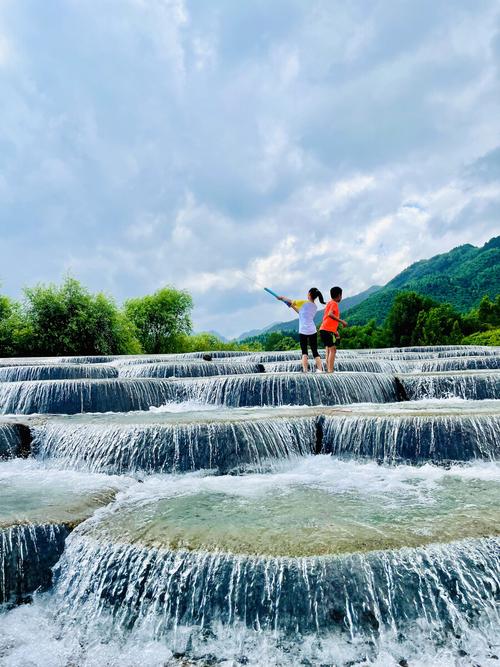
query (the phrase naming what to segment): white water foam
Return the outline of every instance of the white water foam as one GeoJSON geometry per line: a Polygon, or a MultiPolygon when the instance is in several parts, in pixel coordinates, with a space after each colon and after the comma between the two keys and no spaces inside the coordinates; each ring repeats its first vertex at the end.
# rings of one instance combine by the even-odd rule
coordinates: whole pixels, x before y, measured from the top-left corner
{"type": "Polygon", "coordinates": [[[158,407],[151,406],[148,411],[155,413],[176,413],[208,411],[213,411],[221,408],[217,405],[212,405],[196,401],[189,400],[191,401],[177,402],[168,402],[158,407]]]}
{"type": "Polygon", "coordinates": [[[0,664],[4,667],[138,667],[206,667],[212,663],[222,667],[296,667],[300,665],[324,665],[328,667],[350,665],[361,667],[397,667],[405,662],[412,667],[469,667],[474,664],[483,667],[498,667],[498,641],[493,628],[480,622],[478,627],[450,640],[445,646],[435,639],[433,626],[421,621],[409,627],[405,637],[396,637],[390,632],[383,634],[377,641],[369,637],[350,638],[334,633],[321,636],[309,635],[288,637],[276,632],[255,631],[241,627],[226,628],[216,625],[211,631],[196,634],[191,627],[181,627],[163,640],[151,640],[144,631],[123,632],[105,640],[104,625],[110,619],[105,619],[84,634],[76,624],[71,632],[64,631],[57,619],[51,593],[38,597],[33,604],[21,606],[0,615],[0,664]]]}
{"type": "Polygon", "coordinates": [[[298,487],[313,487],[329,493],[354,493],[358,495],[396,504],[402,499],[412,498],[415,503],[427,504],[435,502],[431,492],[447,479],[478,480],[500,484],[500,463],[480,462],[453,465],[448,468],[429,464],[417,467],[410,465],[386,466],[372,461],[362,462],[338,460],[329,455],[318,455],[283,461],[275,461],[271,471],[240,476],[228,475],[221,476],[207,475],[206,471],[176,475],[162,474],[149,476],[140,484],[131,485],[118,495],[114,505],[98,511],[96,515],[109,509],[113,511],[123,504],[147,503],[158,499],[206,492],[219,493],[237,497],[255,497],[278,493],[285,494],[298,487]]]}

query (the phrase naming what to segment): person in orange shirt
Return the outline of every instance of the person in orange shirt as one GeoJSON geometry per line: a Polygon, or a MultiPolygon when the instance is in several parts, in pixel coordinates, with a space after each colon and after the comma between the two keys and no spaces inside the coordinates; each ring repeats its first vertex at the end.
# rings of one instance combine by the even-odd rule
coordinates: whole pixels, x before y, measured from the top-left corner
{"type": "Polygon", "coordinates": [[[347,322],[340,318],[339,306],[338,305],[342,299],[342,289],[337,286],[331,288],[330,293],[331,299],[327,304],[324,311],[323,320],[320,329],[320,336],[326,351],[326,360],[327,372],[333,372],[336,353],[336,345],[340,337],[338,333],[339,322],[343,327],[347,327],[347,322]]]}

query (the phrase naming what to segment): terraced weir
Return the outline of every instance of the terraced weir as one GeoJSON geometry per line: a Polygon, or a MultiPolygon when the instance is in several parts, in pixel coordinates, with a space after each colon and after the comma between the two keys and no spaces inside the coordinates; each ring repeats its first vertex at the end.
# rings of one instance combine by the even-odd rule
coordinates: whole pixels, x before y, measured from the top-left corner
{"type": "Polygon", "coordinates": [[[300,353],[205,353],[127,357],[0,360],[0,664],[5,666],[164,667],[341,665],[459,666],[500,664],[500,348],[454,347],[339,351],[336,374],[300,373],[300,353]]]}

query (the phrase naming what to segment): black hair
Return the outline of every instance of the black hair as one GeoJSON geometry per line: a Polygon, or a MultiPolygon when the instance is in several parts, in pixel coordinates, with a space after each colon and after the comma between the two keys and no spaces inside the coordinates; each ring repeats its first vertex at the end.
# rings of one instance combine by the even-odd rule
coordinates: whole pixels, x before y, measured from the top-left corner
{"type": "Polygon", "coordinates": [[[342,288],[338,286],[335,286],[330,289],[330,295],[332,299],[336,299],[338,297],[342,295],[342,288]]]}
{"type": "Polygon", "coordinates": [[[325,304],[325,302],[322,293],[315,287],[314,287],[309,290],[309,295],[310,293],[313,300],[314,301],[318,297],[321,304],[325,304]]]}

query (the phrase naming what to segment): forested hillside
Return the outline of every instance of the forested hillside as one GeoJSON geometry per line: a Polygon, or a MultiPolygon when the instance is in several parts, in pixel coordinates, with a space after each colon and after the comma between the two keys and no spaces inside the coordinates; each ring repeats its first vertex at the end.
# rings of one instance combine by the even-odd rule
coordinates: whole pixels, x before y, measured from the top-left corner
{"type": "Polygon", "coordinates": [[[500,291],[500,236],[492,239],[482,247],[478,248],[469,244],[457,247],[447,253],[414,263],[396,276],[382,288],[359,304],[350,308],[343,308],[343,312],[350,324],[364,324],[373,319],[378,323],[382,323],[386,318],[397,294],[402,291],[413,291],[438,301],[448,303],[461,312],[465,312],[478,305],[482,297],[486,295],[493,299],[500,291]]]}

